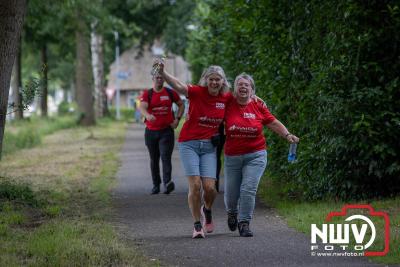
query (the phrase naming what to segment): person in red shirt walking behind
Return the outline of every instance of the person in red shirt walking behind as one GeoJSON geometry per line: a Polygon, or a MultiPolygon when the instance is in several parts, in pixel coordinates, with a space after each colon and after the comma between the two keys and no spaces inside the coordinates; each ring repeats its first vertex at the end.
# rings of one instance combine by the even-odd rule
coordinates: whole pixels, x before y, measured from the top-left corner
{"type": "Polygon", "coordinates": [[[153,186],[151,194],[158,194],[160,191],[160,185],[161,183],[159,161],[161,156],[163,173],[164,193],[168,194],[174,190],[175,186],[171,178],[172,169],[171,158],[175,141],[174,132],[184,111],[184,105],[178,94],[174,91],[168,88],[164,87],[164,78],[159,74],[155,74],[152,79],[153,83],[153,88],[145,91],[141,97],[140,110],[145,118],[146,129],[145,130],[145,143],[148,149],[150,156],[150,163],[153,186]],[[176,119],[171,109],[174,101],[178,107],[178,111],[176,119]]]}
{"type": "Polygon", "coordinates": [[[160,71],[168,84],[180,93],[185,95],[189,100],[189,109],[187,118],[180,133],[179,140],[179,146],[180,156],[185,173],[188,178],[189,185],[188,202],[194,222],[193,238],[205,238],[203,227],[207,233],[213,232],[214,228],[211,211],[212,205],[217,194],[215,185],[216,179],[216,143],[212,141],[217,134],[219,126],[223,120],[225,112],[225,108],[228,101],[232,97],[229,92],[229,85],[224,72],[220,66],[211,66],[204,71],[198,85],[187,85],[183,83],[164,70],[163,62],[158,62],[161,66],[160,71]],[[201,205],[201,188],[203,188],[203,193],[204,205],[201,205]],[[202,216],[203,224],[199,221],[202,216]]]}
{"type": "Polygon", "coordinates": [[[260,179],[266,167],[267,161],[266,141],[263,132],[263,126],[265,126],[291,143],[295,143],[299,142],[299,138],[289,132],[283,124],[272,115],[263,101],[259,98],[255,96],[255,86],[253,78],[249,75],[243,73],[236,77],[234,85],[234,99],[230,101],[226,109],[225,118],[225,127],[226,135],[224,168],[225,178],[225,190],[224,197],[226,209],[228,213],[228,225],[231,231],[235,231],[238,227],[240,236],[247,237],[254,236],[249,226],[254,210],[256,193],[260,179]]]}

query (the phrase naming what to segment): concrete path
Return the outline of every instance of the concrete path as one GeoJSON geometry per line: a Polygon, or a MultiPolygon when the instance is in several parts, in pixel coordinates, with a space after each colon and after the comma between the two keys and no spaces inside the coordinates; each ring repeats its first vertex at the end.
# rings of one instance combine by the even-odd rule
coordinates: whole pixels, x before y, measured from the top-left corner
{"type": "Polygon", "coordinates": [[[179,155],[176,149],[173,154],[173,177],[177,189],[170,195],[150,195],[151,181],[147,150],[144,144],[144,126],[133,125],[128,130],[125,144],[121,153],[122,165],[118,173],[118,185],[114,193],[114,205],[116,214],[113,220],[119,232],[139,246],[148,257],[160,260],[163,265],[178,266],[294,266],[382,266],[367,262],[367,258],[349,257],[310,257],[310,238],[288,227],[282,219],[272,210],[265,207],[258,203],[254,218],[251,224],[251,228],[256,236],[252,238],[240,238],[237,232],[230,232],[227,226],[222,193],[218,195],[213,210],[213,214],[216,227],[215,232],[207,235],[205,239],[191,240],[193,224],[187,202],[187,182],[182,170],[179,155]]]}

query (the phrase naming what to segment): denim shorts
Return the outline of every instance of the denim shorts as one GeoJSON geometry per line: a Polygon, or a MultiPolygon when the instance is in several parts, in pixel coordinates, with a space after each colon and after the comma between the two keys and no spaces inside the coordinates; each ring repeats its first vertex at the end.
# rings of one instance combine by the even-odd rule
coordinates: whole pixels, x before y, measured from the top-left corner
{"type": "Polygon", "coordinates": [[[195,176],[206,177],[216,179],[216,167],[217,163],[216,156],[216,148],[212,144],[210,140],[189,140],[191,141],[181,142],[178,144],[181,160],[186,176],[195,176]]]}

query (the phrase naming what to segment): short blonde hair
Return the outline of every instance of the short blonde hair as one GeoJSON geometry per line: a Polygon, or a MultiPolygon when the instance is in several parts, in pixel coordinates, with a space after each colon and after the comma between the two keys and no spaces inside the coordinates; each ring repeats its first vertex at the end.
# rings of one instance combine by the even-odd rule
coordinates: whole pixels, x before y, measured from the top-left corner
{"type": "Polygon", "coordinates": [[[237,92],[237,85],[239,80],[243,78],[244,79],[250,82],[250,84],[252,88],[253,94],[255,94],[256,88],[255,89],[255,84],[254,80],[251,75],[245,73],[241,73],[235,78],[234,85],[234,93],[236,96],[237,92]]]}
{"type": "Polygon", "coordinates": [[[212,65],[203,71],[203,72],[199,81],[199,85],[202,86],[206,87],[208,86],[207,81],[208,77],[213,74],[216,74],[220,76],[223,80],[223,85],[220,91],[224,92],[228,92],[230,88],[230,84],[227,79],[224,71],[222,67],[216,65],[212,65]]]}

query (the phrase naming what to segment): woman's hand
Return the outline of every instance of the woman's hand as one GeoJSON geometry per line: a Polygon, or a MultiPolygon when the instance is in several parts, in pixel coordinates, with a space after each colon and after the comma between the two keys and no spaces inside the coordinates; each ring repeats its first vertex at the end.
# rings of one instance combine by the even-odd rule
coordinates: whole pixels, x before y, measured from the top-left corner
{"type": "Polygon", "coordinates": [[[286,136],[286,140],[290,143],[297,143],[299,142],[299,138],[296,136],[290,133],[289,132],[286,136]]]}
{"type": "Polygon", "coordinates": [[[179,120],[178,119],[174,119],[174,120],[170,125],[172,129],[176,129],[179,124],[179,120]]]}
{"type": "Polygon", "coordinates": [[[156,120],[155,116],[152,114],[146,114],[145,117],[147,121],[152,121],[156,120]]]}

